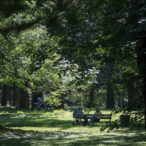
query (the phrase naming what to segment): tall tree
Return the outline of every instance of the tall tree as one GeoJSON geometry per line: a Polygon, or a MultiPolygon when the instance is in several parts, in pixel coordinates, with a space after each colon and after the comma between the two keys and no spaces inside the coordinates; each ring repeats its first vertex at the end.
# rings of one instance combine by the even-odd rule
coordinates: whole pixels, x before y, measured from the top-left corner
{"type": "MultiPolygon", "coordinates": [[[[146,8],[146,1],[140,0],[141,1],[133,0],[127,0],[123,1],[123,0],[118,1],[114,0],[108,0],[104,2],[101,2],[100,8],[102,8],[98,11],[100,11],[102,16],[102,20],[100,21],[101,25],[100,25],[103,29],[103,33],[104,37],[100,38],[104,41],[103,42],[111,46],[111,45],[118,46],[118,48],[121,48],[122,46],[129,45],[134,42],[136,45],[135,49],[137,53],[137,58],[139,70],[139,72],[143,80],[143,85],[142,89],[144,101],[146,103],[145,86],[145,77],[144,75],[146,70],[145,69],[145,64],[146,64],[144,59],[145,57],[145,41],[144,41],[146,37],[145,29],[146,23],[145,19],[146,11],[145,6],[146,8]]],[[[146,104],[145,105],[145,127],[146,125],[146,104]]],[[[128,48],[131,49],[133,48],[128,48]]]]}
{"type": "Polygon", "coordinates": [[[2,91],[2,95],[1,104],[2,106],[6,106],[7,104],[7,99],[8,101],[7,96],[8,96],[7,91],[8,88],[6,84],[4,86],[3,84],[2,91]]]}

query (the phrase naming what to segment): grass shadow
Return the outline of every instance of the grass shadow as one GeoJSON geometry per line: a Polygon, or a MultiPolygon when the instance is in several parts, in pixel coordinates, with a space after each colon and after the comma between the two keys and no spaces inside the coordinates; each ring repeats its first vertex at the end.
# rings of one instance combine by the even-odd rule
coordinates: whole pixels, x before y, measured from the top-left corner
{"type": "Polygon", "coordinates": [[[0,144],[6,144],[1,146],[9,145],[9,144],[13,146],[15,145],[17,146],[19,142],[19,146],[24,145],[51,145],[56,146],[54,145],[73,146],[92,146],[99,145],[122,146],[138,146],[145,145],[146,143],[145,135],[136,134],[131,136],[125,135],[119,135],[114,133],[109,135],[108,133],[103,135],[98,135],[94,136],[89,134],[88,135],[84,133],[80,132],[63,132],[59,131],[55,132],[45,132],[29,131],[25,132],[17,130],[13,132],[13,136],[12,137],[12,133],[7,133],[7,139],[2,139],[0,135],[0,144]]]}
{"type": "Polygon", "coordinates": [[[32,111],[22,110],[18,112],[14,109],[2,109],[2,111],[0,114],[0,123],[5,126],[9,127],[10,129],[6,129],[6,130],[2,132],[0,130],[0,145],[3,146],[11,145],[12,146],[17,146],[17,145],[21,146],[29,145],[33,146],[40,145],[44,146],[49,145],[53,146],[57,145],[70,146],[82,146],[89,145],[87,146],[102,145],[110,145],[112,146],[117,145],[121,146],[132,145],[142,145],[146,144],[146,134],[142,134],[144,133],[137,131],[139,130],[134,131],[130,131],[128,128],[115,130],[115,131],[108,132],[98,133],[99,127],[105,125],[107,121],[106,120],[102,120],[98,123],[94,123],[96,124],[91,128],[92,126],[72,126],[72,112],[65,111],[55,111],[52,113],[44,111],[32,111]],[[48,128],[57,128],[57,130],[55,131],[45,131],[45,128],[51,130],[48,128]],[[28,127],[27,131],[23,130],[19,130],[23,127],[28,127]],[[71,130],[75,127],[75,130],[79,128],[78,132],[71,130]],[[36,128],[41,128],[42,126],[43,130],[44,131],[40,131],[36,128]],[[10,128],[18,127],[18,130],[14,130],[10,128]],[[85,133],[84,129],[82,132],[82,128],[87,130],[85,133]],[[31,130],[34,128],[36,130],[31,130]],[[87,131],[92,130],[89,132],[87,131]],[[31,127],[30,129],[28,128],[31,127]]]}

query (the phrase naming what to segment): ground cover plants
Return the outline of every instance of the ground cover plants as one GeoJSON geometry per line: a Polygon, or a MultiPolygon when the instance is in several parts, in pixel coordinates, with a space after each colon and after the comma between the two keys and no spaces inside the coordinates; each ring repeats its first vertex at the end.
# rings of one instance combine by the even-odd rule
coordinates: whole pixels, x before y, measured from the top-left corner
{"type": "MultiPolygon", "coordinates": [[[[105,130],[101,130],[102,126],[106,125],[106,121],[101,121],[100,123],[96,123],[93,127],[91,125],[85,126],[72,126],[73,119],[72,117],[73,109],[63,110],[44,111],[26,110],[18,110],[10,108],[1,108],[0,113],[0,122],[2,126],[7,128],[0,130],[0,145],[5,146],[17,146],[17,145],[21,146],[25,145],[31,146],[42,145],[46,146],[47,145],[51,146],[58,145],[62,146],[63,145],[90,145],[146,145],[146,135],[145,131],[141,129],[131,130],[128,128],[122,128],[114,129],[110,130],[110,128],[106,128],[105,130]]],[[[85,109],[84,111],[88,110],[88,112],[92,113],[94,109],[85,109]]],[[[103,113],[109,113],[112,111],[102,110],[103,113]]],[[[117,118],[114,115],[113,120],[117,118]]]]}

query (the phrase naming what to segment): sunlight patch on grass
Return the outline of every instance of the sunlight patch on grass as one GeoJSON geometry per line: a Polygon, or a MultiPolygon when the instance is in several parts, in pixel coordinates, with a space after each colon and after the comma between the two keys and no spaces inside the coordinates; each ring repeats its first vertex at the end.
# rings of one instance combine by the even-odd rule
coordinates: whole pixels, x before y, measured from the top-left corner
{"type": "MultiPolygon", "coordinates": [[[[132,131],[127,128],[120,128],[112,131],[108,129],[104,131],[100,131],[100,127],[107,123],[101,120],[99,123],[95,123],[95,126],[72,126],[72,122],[73,120],[72,116],[73,112],[69,110],[68,111],[64,110],[60,110],[48,111],[30,111],[32,110],[14,111],[14,108],[13,111],[9,110],[10,111],[0,111],[0,123],[5,126],[7,126],[11,129],[10,131],[0,132],[0,144],[6,144],[2,146],[12,145],[10,146],[16,146],[17,144],[26,146],[27,145],[35,146],[38,145],[44,146],[49,145],[53,146],[57,145],[70,146],[81,146],[90,145],[88,146],[97,145],[113,145],[111,146],[118,145],[136,145],[140,146],[146,143],[146,133],[142,131],[132,131]]],[[[111,113],[111,111],[102,110],[102,113],[107,114],[111,113]]],[[[116,119],[120,116],[118,114],[114,114],[112,119],[116,119]]],[[[94,108],[91,112],[94,112],[94,108]]]]}

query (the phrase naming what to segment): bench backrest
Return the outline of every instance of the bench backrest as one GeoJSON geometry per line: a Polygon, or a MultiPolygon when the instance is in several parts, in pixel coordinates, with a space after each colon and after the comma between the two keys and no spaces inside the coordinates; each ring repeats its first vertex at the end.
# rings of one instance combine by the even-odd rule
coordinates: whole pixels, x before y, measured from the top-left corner
{"type": "Polygon", "coordinates": [[[82,109],[83,108],[78,107],[80,108],[75,109],[75,111],[73,113],[73,118],[77,118],[81,116],[82,114],[83,116],[82,109]]]}
{"type": "Polygon", "coordinates": [[[112,115],[113,114],[102,114],[101,120],[102,119],[111,119],[112,115]]]}

